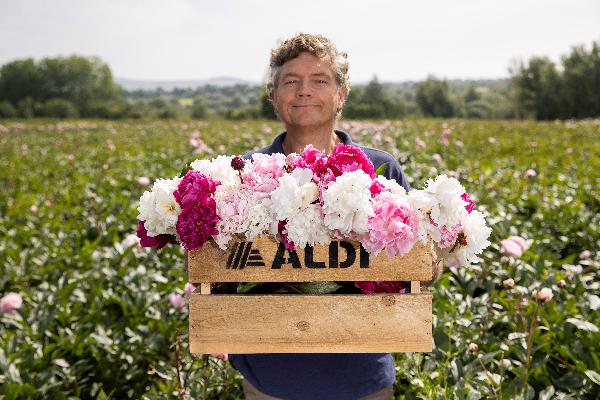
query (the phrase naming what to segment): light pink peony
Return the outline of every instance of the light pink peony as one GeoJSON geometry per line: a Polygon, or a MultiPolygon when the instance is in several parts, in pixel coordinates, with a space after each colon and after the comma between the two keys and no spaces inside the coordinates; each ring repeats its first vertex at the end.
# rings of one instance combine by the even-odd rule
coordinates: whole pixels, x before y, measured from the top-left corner
{"type": "Polygon", "coordinates": [[[510,236],[506,239],[501,241],[501,250],[509,256],[517,258],[522,256],[523,252],[527,250],[529,247],[526,242],[522,237],[518,236],[510,236]]]}
{"type": "Polygon", "coordinates": [[[583,250],[579,255],[579,258],[583,260],[588,259],[591,257],[591,251],[587,250],[583,250]]]}
{"type": "Polygon", "coordinates": [[[515,282],[514,279],[510,278],[508,278],[502,282],[504,287],[507,289],[511,289],[515,286],[515,282]]]}
{"type": "Polygon", "coordinates": [[[196,288],[194,285],[189,282],[188,281],[185,285],[184,290],[186,297],[190,298],[192,294],[196,288]]]}
{"type": "Polygon", "coordinates": [[[438,245],[441,248],[446,248],[453,247],[457,240],[459,233],[461,233],[463,229],[462,225],[459,223],[449,229],[444,225],[439,230],[441,239],[438,245]]]}
{"type": "Polygon", "coordinates": [[[546,302],[550,301],[553,297],[552,289],[548,288],[543,288],[539,291],[535,290],[532,293],[532,295],[533,299],[546,302]]]}
{"type": "Polygon", "coordinates": [[[138,183],[143,186],[146,186],[150,184],[150,180],[149,178],[145,176],[140,176],[142,177],[138,177],[138,183]]]}
{"type": "Polygon", "coordinates": [[[0,300],[0,313],[9,314],[20,308],[22,305],[22,297],[18,294],[13,292],[9,292],[4,296],[0,300]]]}
{"type": "Polygon", "coordinates": [[[418,217],[417,212],[407,205],[402,203],[397,197],[388,192],[384,192],[375,198],[373,206],[374,215],[368,219],[368,231],[363,236],[361,241],[365,249],[370,253],[377,254],[385,248],[391,257],[392,256],[403,254],[409,251],[418,239],[418,217]]]}
{"type": "Polygon", "coordinates": [[[185,305],[185,300],[183,296],[179,294],[175,293],[171,293],[169,296],[169,301],[170,303],[174,308],[181,309],[186,306],[185,305]]]}
{"type": "Polygon", "coordinates": [[[242,173],[242,180],[244,184],[253,191],[256,191],[266,193],[270,193],[278,187],[279,185],[278,179],[285,173],[284,167],[285,161],[285,156],[281,154],[270,155],[258,153],[254,153],[252,157],[253,161],[248,166],[242,173]]]}

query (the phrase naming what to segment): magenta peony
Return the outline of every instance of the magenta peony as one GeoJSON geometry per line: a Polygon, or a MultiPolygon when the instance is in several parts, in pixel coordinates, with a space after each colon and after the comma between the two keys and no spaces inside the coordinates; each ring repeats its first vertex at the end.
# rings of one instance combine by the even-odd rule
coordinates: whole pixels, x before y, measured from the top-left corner
{"type": "Polygon", "coordinates": [[[362,170],[373,179],[376,177],[374,167],[372,163],[365,154],[359,147],[351,145],[340,144],[335,147],[333,152],[327,161],[327,165],[336,177],[341,175],[344,173],[358,170],[362,170]]]}
{"type": "Polygon", "coordinates": [[[400,293],[402,294],[410,292],[410,285],[408,282],[392,281],[358,281],[360,282],[355,282],[355,286],[360,289],[363,293],[367,294],[380,293],[400,293]]]}
{"type": "Polygon", "coordinates": [[[290,159],[292,169],[293,168],[303,168],[310,169],[313,173],[313,180],[319,182],[322,176],[328,172],[328,157],[324,152],[317,149],[312,145],[308,144],[301,154],[297,157],[290,159]]]}
{"type": "Polygon", "coordinates": [[[201,248],[204,243],[209,240],[212,235],[217,235],[218,233],[216,226],[219,220],[216,211],[216,203],[213,197],[212,197],[219,183],[207,177],[198,171],[190,170],[186,174],[174,192],[174,196],[181,208],[181,212],[177,219],[176,230],[180,240],[184,248],[189,251],[201,248]]]}
{"type": "Polygon", "coordinates": [[[144,225],[144,221],[139,220],[138,223],[138,228],[136,234],[140,240],[139,242],[140,246],[145,247],[153,247],[158,250],[168,244],[177,244],[178,242],[176,238],[172,235],[166,234],[162,234],[155,236],[149,236],[144,225]]]}
{"type": "Polygon", "coordinates": [[[287,221],[278,221],[278,235],[280,240],[284,245],[287,250],[291,252],[295,250],[295,246],[293,242],[289,240],[286,229],[287,221]]]}

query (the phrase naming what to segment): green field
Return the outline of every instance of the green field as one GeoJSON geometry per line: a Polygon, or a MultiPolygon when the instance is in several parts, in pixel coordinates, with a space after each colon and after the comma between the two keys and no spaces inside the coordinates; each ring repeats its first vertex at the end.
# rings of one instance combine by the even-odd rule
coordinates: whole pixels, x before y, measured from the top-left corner
{"type": "MultiPolygon", "coordinates": [[[[137,179],[175,176],[187,162],[212,154],[194,154],[188,139],[196,129],[212,153],[239,153],[269,143],[280,128],[279,123],[262,121],[43,121],[0,121],[0,295],[13,291],[23,296],[23,306],[15,313],[0,315],[0,399],[176,398],[181,388],[187,389],[183,398],[241,399],[241,376],[225,362],[206,356],[192,358],[187,351],[187,311],[172,308],[167,297],[173,292],[182,293],[186,281],[182,251],[173,247],[159,251],[123,246],[124,237],[136,231],[137,201],[145,188],[137,179]]],[[[594,399],[600,390],[600,120],[552,122],[411,119],[399,121],[339,122],[357,142],[388,151],[399,159],[414,188],[421,187],[427,178],[443,172],[453,174],[461,181],[493,228],[492,245],[485,253],[483,263],[470,268],[448,269],[432,288],[434,301],[434,352],[423,354],[397,354],[396,398],[459,399],[499,398],[594,399]],[[503,256],[499,241],[516,234],[532,242],[528,251],[518,259],[503,256]],[[553,299],[545,303],[530,300],[533,289],[552,288],[553,299]],[[449,145],[439,143],[442,129],[451,129],[449,145]],[[512,277],[517,284],[510,290],[504,289],[502,281],[512,277]],[[470,342],[479,345],[478,353],[468,351],[470,342]],[[579,256],[584,249],[592,252],[589,258],[579,256]],[[425,146],[417,146],[417,136],[425,146]]]]}

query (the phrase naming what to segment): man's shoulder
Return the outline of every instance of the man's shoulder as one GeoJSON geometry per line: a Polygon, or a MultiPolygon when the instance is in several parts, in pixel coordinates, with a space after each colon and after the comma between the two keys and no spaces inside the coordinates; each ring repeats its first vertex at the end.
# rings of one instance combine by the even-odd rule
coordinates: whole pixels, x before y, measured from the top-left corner
{"type": "Polygon", "coordinates": [[[251,159],[253,154],[259,153],[262,154],[272,154],[273,152],[272,147],[274,146],[271,145],[258,149],[251,150],[243,154],[243,158],[247,159],[251,159]]]}
{"type": "Polygon", "coordinates": [[[397,163],[397,159],[392,155],[388,152],[370,147],[356,144],[362,150],[376,167],[386,162],[389,163],[397,163]]]}

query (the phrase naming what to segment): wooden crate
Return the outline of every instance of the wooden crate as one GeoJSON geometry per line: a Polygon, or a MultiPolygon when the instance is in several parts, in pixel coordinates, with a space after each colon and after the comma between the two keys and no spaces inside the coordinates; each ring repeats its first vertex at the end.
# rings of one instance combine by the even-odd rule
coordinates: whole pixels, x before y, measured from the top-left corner
{"type": "Polygon", "coordinates": [[[190,351],[195,354],[216,353],[248,354],[253,353],[332,353],[385,352],[428,352],[432,350],[432,297],[427,289],[421,290],[420,281],[432,280],[432,264],[436,257],[433,245],[417,243],[407,255],[390,258],[384,251],[375,257],[364,251],[358,242],[340,240],[324,246],[309,247],[290,253],[272,237],[263,236],[251,242],[240,241],[224,252],[212,242],[206,243],[201,250],[188,253],[189,281],[200,286],[190,297],[189,322],[190,351]],[[411,294],[338,294],[316,295],[290,294],[256,295],[210,294],[210,284],[217,282],[298,282],[321,281],[383,281],[411,281],[411,294]]]}

